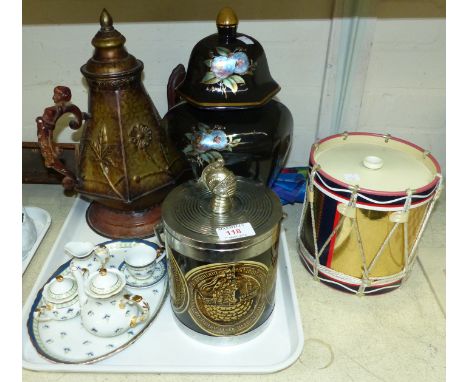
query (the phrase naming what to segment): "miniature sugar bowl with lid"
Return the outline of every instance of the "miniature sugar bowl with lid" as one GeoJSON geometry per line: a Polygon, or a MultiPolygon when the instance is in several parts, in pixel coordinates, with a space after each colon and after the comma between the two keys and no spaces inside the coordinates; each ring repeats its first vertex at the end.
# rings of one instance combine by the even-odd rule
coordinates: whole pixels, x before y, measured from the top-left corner
{"type": "Polygon", "coordinates": [[[162,223],[156,230],[158,234],[164,229],[164,238],[168,256],[169,282],[172,309],[182,329],[191,335],[209,342],[219,337],[240,342],[251,339],[265,328],[275,305],[275,289],[278,253],[278,242],[282,211],[279,199],[271,190],[258,182],[236,176],[225,167],[221,158],[205,167],[199,181],[190,181],[175,188],[168,196],[162,205],[162,223]]]}
{"type": "Polygon", "coordinates": [[[43,292],[43,305],[36,309],[34,313],[36,319],[40,321],[57,320],[61,321],[73,318],[79,314],[80,310],[78,291],[78,284],[72,276],[65,275],[58,275],[47,283],[44,287],[43,292]]]}
{"type": "Polygon", "coordinates": [[[168,100],[169,110],[163,119],[163,126],[172,140],[183,153],[191,164],[195,177],[199,177],[204,167],[218,158],[223,158],[227,167],[237,175],[261,181],[270,186],[284,164],[290,147],[293,127],[292,115],[286,106],[273,97],[281,90],[279,84],[271,77],[264,49],[259,42],[252,37],[237,32],[238,19],[232,8],[223,8],[219,13],[216,21],[218,32],[199,41],[193,48],[186,72],[183,65],[179,65],[173,70],[168,83],[168,100]]]}

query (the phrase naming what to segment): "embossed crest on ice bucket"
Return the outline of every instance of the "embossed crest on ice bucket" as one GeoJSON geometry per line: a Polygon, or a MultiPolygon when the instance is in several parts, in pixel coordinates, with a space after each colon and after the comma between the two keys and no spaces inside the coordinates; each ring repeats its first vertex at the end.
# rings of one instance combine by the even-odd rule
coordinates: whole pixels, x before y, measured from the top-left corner
{"type": "Polygon", "coordinates": [[[234,176],[232,172],[223,167],[224,161],[220,159],[205,168],[199,182],[191,181],[179,186],[170,193],[162,205],[162,223],[157,231],[164,229],[166,246],[168,254],[170,292],[172,309],[183,329],[189,328],[188,332],[198,337],[254,338],[250,333],[259,333],[274,309],[279,231],[283,212],[279,199],[272,191],[260,183],[234,176]],[[194,333],[205,334],[200,336],[194,333]]]}

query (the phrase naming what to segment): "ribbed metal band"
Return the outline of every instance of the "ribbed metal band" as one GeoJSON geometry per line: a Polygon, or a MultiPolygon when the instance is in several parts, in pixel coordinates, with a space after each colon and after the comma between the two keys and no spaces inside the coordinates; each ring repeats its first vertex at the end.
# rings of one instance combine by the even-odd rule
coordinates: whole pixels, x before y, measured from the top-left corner
{"type": "Polygon", "coordinates": [[[272,235],[277,228],[282,217],[282,210],[280,201],[274,192],[259,183],[237,177],[237,190],[235,195],[232,199],[232,207],[228,212],[221,214],[213,212],[210,204],[212,195],[202,183],[189,182],[178,187],[171,192],[165,200],[162,206],[162,217],[166,234],[175,240],[195,248],[200,248],[216,250],[232,250],[246,248],[263,241],[272,235]],[[250,223],[255,232],[255,236],[229,240],[223,240],[219,238],[216,229],[244,223],[250,223]]]}

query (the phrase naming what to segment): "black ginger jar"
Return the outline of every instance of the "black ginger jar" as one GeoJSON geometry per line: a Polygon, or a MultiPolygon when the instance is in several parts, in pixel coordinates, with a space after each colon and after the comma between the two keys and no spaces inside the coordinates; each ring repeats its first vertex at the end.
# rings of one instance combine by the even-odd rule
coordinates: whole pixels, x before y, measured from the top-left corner
{"type": "Polygon", "coordinates": [[[271,77],[263,48],[254,38],[237,32],[238,19],[231,8],[223,8],[219,13],[217,19],[218,32],[199,41],[192,50],[187,70],[180,64],[173,70],[168,83],[168,100],[169,110],[163,120],[163,125],[172,140],[185,155],[193,170],[194,177],[198,178],[205,166],[219,158],[223,158],[226,167],[237,175],[259,181],[268,186],[272,184],[285,162],[290,148],[293,128],[293,119],[289,109],[274,97],[281,88],[271,77]]]}

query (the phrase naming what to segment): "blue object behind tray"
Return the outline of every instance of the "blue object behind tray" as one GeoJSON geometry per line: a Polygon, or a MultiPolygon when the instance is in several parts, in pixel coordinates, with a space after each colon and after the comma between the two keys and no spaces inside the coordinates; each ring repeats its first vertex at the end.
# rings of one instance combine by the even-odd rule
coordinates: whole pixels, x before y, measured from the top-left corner
{"type": "Polygon", "coordinates": [[[278,195],[283,205],[298,203],[303,203],[305,195],[306,183],[308,168],[306,167],[293,167],[291,168],[284,168],[280,173],[272,186],[273,191],[278,195]]]}

